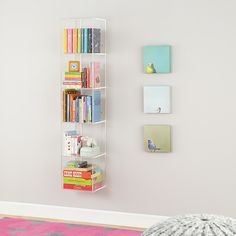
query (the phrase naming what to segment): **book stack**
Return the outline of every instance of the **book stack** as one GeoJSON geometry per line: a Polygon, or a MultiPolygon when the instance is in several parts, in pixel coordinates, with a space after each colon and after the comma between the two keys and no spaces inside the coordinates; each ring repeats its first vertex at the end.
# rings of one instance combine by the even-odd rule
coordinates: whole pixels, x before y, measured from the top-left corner
{"type": "Polygon", "coordinates": [[[82,73],[80,72],[65,72],[65,76],[64,78],[63,85],[71,85],[81,88],[81,83],[82,85],[81,81],[82,73]]]}
{"type": "Polygon", "coordinates": [[[64,31],[64,53],[100,53],[101,51],[101,29],[97,28],[65,28],[64,31]]]}
{"type": "Polygon", "coordinates": [[[82,67],[82,71],[80,72],[65,72],[63,84],[65,86],[68,88],[97,88],[101,86],[101,66],[100,62],[90,62],[89,65],[82,67]],[[93,70],[93,74],[92,72],[93,70]]]}
{"type": "Polygon", "coordinates": [[[90,164],[86,163],[88,162],[86,161],[82,163],[78,161],[74,160],[76,161],[71,161],[66,164],[66,166],[63,171],[63,185],[64,189],[84,190],[85,191],[93,191],[103,186],[104,176],[102,169],[97,166],[90,164]],[[81,166],[79,165],[83,164],[83,167],[75,167],[77,166],[81,166]]]}
{"type": "Polygon", "coordinates": [[[94,97],[87,95],[81,95],[81,93],[79,90],[71,89],[65,89],[63,92],[63,122],[77,122],[82,123],[95,122],[99,122],[101,119],[101,91],[94,91],[93,96],[94,94],[94,97]]]}

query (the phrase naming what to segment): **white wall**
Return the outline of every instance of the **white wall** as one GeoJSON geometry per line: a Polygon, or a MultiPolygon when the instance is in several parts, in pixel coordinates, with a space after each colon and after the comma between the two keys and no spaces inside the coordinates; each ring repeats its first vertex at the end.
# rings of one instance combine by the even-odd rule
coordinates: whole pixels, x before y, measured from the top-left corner
{"type": "Polygon", "coordinates": [[[232,0],[147,0],[143,1],[111,0],[72,0],[68,1],[44,0],[0,0],[0,7],[0,135],[0,200],[111,210],[164,215],[169,215],[196,212],[204,212],[236,216],[235,189],[236,141],[235,137],[236,127],[236,98],[235,87],[236,73],[235,68],[236,42],[236,2],[232,0]],[[60,19],[64,17],[90,17],[91,15],[108,19],[108,54],[109,97],[108,106],[109,110],[108,135],[109,139],[108,188],[95,194],[61,190],[60,163],[60,57],[61,36],[60,19]],[[148,76],[142,73],[142,45],[167,43],[173,45],[173,73],[164,75],[154,75],[148,76]],[[166,115],[158,115],[142,114],[142,85],[168,84],[173,87],[172,105],[174,114],[166,115]],[[173,128],[173,152],[169,154],[149,154],[144,152],[143,145],[142,128],[144,124],[171,124],[173,128]]]}

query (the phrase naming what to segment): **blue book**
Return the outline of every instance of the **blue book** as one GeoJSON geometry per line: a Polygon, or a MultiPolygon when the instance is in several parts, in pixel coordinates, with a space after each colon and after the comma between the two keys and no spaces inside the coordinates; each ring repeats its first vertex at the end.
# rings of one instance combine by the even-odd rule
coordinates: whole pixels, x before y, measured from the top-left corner
{"type": "Polygon", "coordinates": [[[75,103],[76,109],[76,122],[79,122],[79,97],[76,97],[76,105],[75,103]]]}
{"type": "Polygon", "coordinates": [[[88,32],[88,28],[85,28],[84,31],[84,53],[88,53],[88,43],[89,37],[88,32]]]}
{"type": "Polygon", "coordinates": [[[92,120],[92,96],[87,96],[86,99],[86,104],[87,118],[87,122],[91,122],[92,120]]]}
{"type": "Polygon", "coordinates": [[[93,104],[93,114],[92,112],[93,118],[93,122],[97,122],[101,121],[101,91],[94,91],[93,104]]]}

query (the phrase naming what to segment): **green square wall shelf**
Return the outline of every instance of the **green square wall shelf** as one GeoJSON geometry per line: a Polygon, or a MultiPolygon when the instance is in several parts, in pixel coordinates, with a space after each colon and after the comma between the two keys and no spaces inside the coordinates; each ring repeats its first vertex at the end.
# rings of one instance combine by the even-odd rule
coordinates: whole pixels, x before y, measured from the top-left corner
{"type": "Polygon", "coordinates": [[[149,74],[158,73],[170,73],[171,71],[171,46],[169,45],[156,45],[152,46],[144,46],[143,52],[143,56],[144,68],[145,73],[149,74]]]}

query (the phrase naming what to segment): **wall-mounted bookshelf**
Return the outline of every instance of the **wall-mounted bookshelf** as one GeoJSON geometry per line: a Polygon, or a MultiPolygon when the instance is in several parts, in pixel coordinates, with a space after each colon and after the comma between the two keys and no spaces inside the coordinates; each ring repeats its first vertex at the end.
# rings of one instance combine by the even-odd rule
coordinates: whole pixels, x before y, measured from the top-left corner
{"type": "Polygon", "coordinates": [[[106,57],[105,42],[106,20],[97,18],[84,18],[82,19],[67,19],[63,21],[63,45],[61,90],[62,98],[62,176],[63,188],[68,189],[95,192],[105,187],[106,165],[106,57]]]}

